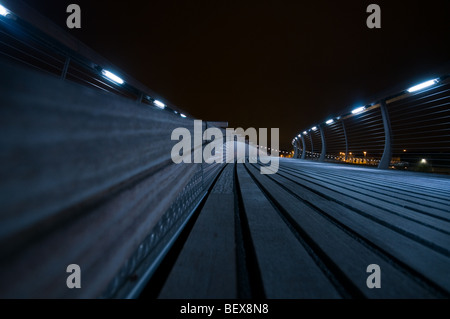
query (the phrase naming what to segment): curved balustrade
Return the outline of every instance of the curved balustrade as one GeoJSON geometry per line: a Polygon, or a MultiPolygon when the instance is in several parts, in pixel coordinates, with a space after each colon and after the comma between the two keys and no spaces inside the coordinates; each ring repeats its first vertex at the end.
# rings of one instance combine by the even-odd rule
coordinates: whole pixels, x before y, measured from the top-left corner
{"type": "Polygon", "coordinates": [[[380,168],[389,168],[430,172],[445,173],[450,173],[450,80],[448,75],[443,75],[432,80],[410,88],[391,96],[378,100],[374,103],[366,105],[327,119],[306,130],[301,130],[292,141],[296,158],[368,165],[380,168]]]}

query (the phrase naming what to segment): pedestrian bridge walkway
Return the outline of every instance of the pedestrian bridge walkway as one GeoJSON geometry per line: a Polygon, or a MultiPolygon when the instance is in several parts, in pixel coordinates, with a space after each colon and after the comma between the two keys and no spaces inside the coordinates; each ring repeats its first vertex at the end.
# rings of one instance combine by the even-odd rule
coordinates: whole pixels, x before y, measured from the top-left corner
{"type": "MultiPolygon", "coordinates": [[[[2,0],[3,12],[0,18],[0,100],[0,298],[450,298],[450,141],[448,133],[450,114],[450,72],[447,68],[433,78],[425,89],[406,88],[353,110],[316,123],[313,127],[300,130],[292,140],[292,148],[279,154],[294,154],[292,159],[278,158],[280,145],[251,145],[259,154],[281,162],[275,174],[261,174],[262,163],[216,163],[196,162],[176,164],[171,156],[174,144],[173,133],[179,127],[192,134],[198,129],[202,137],[210,127],[224,133],[229,123],[206,118],[198,127],[194,117],[141,83],[29,7],[19,0],[2,0]],[[80,268],[81,288],[68,287],[67,280],[73,264],[80,268]]],[[[223,156],[246,143],[233,140],[218,140],[223,156]]],[[[206,141],[195,142],[195,137],[185,154],[204,154],[206,141]]]]}

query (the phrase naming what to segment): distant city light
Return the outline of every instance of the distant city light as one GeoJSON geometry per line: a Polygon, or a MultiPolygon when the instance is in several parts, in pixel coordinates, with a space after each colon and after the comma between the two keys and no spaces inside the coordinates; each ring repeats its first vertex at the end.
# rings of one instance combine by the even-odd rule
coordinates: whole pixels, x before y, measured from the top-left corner
{"type": "Polygon", "coordinates": [[[326,121],[326,125],[327,123],[328,125],[333,123],[335,121],[332,119],[330,119],[326,121]]]}
{"type": "Polygon", "coordinates": [[[364,106],[360,106],[362,107],[359,107],[351,111],[352,114],[357,114],[363,111],[364,111],[365,107],[364,106]]]}
{"type": "Polygon", "coordinates": [[[414,86],[406,90],[411,93],[412,92],[418,91],[425,88],[433,85],[439,81],[437,79],[433,79],[414,86]]]}
{"type": "Polygon", "coordinates": [[[180,116],[184,118],[186,118],[186,114],[185,116],[184,114],[180,113],[180,116]]]}
{"type": "Polygon", "coordinates": [[[109,79],[119,84],[123,84],[124,82],[124,80],[109,71],[105,70],[102,70],[102,74],[109,79]]]}
{"type": "Polygon", "coordinates": [[[157,100],[154,101],[155,106],[157,106],[159,108],[163,109],[167,106],[165,104],[157,100]]]}
{"type": "Polygon", "coordinates": [[[9,13],[10,15],[10,11],[4,7],[5,6],[0,5],[0,15],[4,16],[6,17],[9,13]]]}
{"type": "Polygon", "coordinates": [[[427,160],[423,158],[424,159],[421,159],[420,163],[422,164],[426,164],[427,162],[427,160]]]}

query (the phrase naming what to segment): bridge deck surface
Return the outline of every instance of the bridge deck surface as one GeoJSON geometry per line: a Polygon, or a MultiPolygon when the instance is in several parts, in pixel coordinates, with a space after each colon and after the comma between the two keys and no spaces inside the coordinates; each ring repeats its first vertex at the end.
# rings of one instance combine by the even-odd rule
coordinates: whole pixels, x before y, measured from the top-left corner
{"type": "Polygon", "coordinates": [[[208,196],[195,215],[185,237],[179,240],[169,268],[157,292],[158,298],[418,298],[449,298],[450,291],[450,177],[429,174],[405,172],[297,160],[281,159],[278,173],[270,175],[261,175],[258,164],[228,164],[219,175],[208,196]],[[373,273],[366,268],[373,264],[379,265],[381,288],[368,288],[367,279],[373,273]]]}

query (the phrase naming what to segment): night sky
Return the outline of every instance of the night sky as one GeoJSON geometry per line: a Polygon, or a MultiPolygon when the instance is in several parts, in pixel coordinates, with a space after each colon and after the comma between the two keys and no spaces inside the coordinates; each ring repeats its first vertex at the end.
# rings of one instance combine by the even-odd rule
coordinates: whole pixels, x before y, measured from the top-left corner
{"type": "Polygon", "coordinates": [[[280,147],[290,151],[293,136],[323,120],[359,105],[373,102],[375,98],[404,89],[439,74],[439,69],[450,61],[450,1],[279,1],[221,1],[205,0],[185,1],[153,0],[139,1],[23,0],[123,70],[197,119],[229,122],[229,127],[280,127],[280,147]],[[71,3],[79,4],[82,12],[82,28],[69,30],[66,26],[66,8],[71,3]],[[381,29],[368,29],[366,8],[371,2],[381,6],[381,29]]]}

